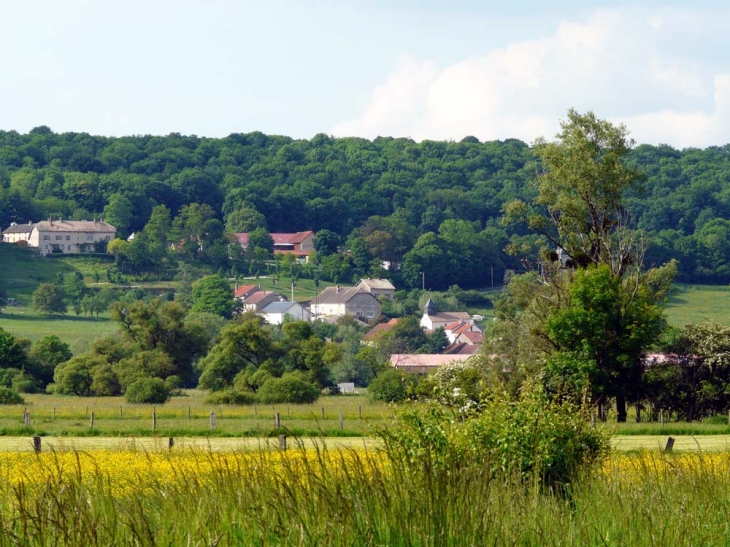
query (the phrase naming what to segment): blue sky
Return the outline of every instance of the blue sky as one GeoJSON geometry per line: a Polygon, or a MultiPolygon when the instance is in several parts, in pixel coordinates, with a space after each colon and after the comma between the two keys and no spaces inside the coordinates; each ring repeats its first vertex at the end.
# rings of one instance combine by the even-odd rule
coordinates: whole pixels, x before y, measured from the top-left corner
{"type": "Polygon", "coordinates": [[[417,139],[460,139],[469,134],[484,140],[519,138],[529,142],[540,136],[552,137],[567,109],[593,110],[598,116],[626,124],[637,142],[667,143],[677,147],[720,145],[730,142],[730,35],[727,31],[730,9],[721,2],[658,2],[514,1],[509,2],[412,0],[328,1],[131,0],[112,2],[93,0],[31,0],[0,5],[0,129],[24,131],[46,124],[56,131],[80,131],[105,135],[184,133],[215,137],[256,130],[307,139],[320,132],[341,136],[402,136],[417,139]]]}

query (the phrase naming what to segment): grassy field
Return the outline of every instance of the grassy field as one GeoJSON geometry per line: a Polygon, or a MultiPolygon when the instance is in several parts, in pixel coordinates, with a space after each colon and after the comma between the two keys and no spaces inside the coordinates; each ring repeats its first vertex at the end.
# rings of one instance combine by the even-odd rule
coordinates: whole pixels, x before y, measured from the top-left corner
{"type": "Polygon", "coordinates": [[[47,435],[77,437],[84,436],[129,437],[145,436],[258,437],[274,436],[283,433],[301,436],[359,437],[373,435],[376,427],[392,423],[393,409],[387,405],[369,402],[363,395],[327,396],[310,405],[253,405],[245,406],[211,405],[205,403],[203,393],[190,389],[187,396],[175,397],[165,405],[158,406],[126,404],[121,397],[88,398],[34,394],[24,396],[28,405],[0,407],[0,435],[9,436],[47,435]],[[30,414],[30,428],[25,427],[23,417],[25,410],[30,414]],[[282,430],[275,429],[275,415],[278,411],[282,430]],[[215,412],[216,429],[211,429],[211,412],[215,412]],[[340,413],[343,418],[343,429],[340,429],[340,413]],[[156,417],[156,422],[153,430],[153,409],[156,417]],[[92,412],[94,416],[93,428],[90,423],[92,412]]]}
{"type": "Polygon", "coordinates": [[[35,341],[47,335],[54,334],[67,344],[75,355],[87,350],[95,339],[116,333],[119,327],[103,315],[97,318],[70,315],[60,316],[49,316],[38,313],[28,307],[6,307],[0,314],[0,327],[18,337],[25,338],[35,341]]]}
{"type": "MultiPolygon", "coordinates": [[[[291,300],[291,278],[283,276],[282,275],[276,283],[272,277],[247,277],[238,280],[239,285],[260,285],[263,290],[279,292],[291,300]]],[[[323,281],[319,281],[319,288],[315,287],[314,281],[310,279],[306,279],[298,278],[294,290],[294,301],[306,301],[313,300],[315,296],[325,288],[335,284],[323,281]]]]}
{"type": "Polygon", "coordinates": [[[681,327],[687,324],[695,324],[709,320],[713,320],[723,325],[730,325],[730,288],[726,286],[690,285],[683,284],[676,284],[670,295],[666,309],[668,321],[672,326],[681,327]]]}

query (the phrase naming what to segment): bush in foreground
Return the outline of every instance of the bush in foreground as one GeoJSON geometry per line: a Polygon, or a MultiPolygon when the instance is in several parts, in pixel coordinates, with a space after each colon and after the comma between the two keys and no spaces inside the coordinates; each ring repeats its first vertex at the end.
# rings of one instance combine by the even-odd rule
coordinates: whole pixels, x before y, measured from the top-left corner
{"type": "Polygon", "coordinates": [[[163,404],[170,399],[170,391],[163,380],[159,378],[141,378],[130,385],[125,393],[125,399],[128,403],[155,404],[163,404]]]}

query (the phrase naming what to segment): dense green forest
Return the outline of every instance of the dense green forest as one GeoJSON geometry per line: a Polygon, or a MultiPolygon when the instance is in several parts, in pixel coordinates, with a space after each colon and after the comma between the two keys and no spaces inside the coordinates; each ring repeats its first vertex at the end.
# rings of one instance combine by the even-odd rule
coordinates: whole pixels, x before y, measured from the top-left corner
{"type": "MultiPolygon", "coordinates": [[[[231,255],[229,234],[263,228],[275,232],[314,230],[325,235],[318,246],[319,276],[347,283],[358,275],[377,274],[383,260],[402,266],[387,273],[405,286],[420,287],[425,272],[428,287],[441,290],[456,283],[465,288],[486,287],[508,269],[520,271],[522,264],[504,250],[509,246],[530,250],[538,239],[523,227],[502,222],[502,206],[513,199],[532,200],[540,165],[530,146],[517,140],[482,143],[470,136],[459,142],[412,141],[408,139],[378,138],[373,141],[356,138],[333,138],[320,134],[308,141],[254,133],[232,135],[219,139],[180,135],[110,138],[78,133],[55,134],[47,127],[37,127],[25,135],[12,131],[0,131],[0,226],[49,218],[86,219],[101,216],[118,227],[118,235],[141,234],[134,243],[112,246],[120,270],[129,273],[173,270],[178,263],[168,256],[170,242],[179,243],[177,259],[208,264],[218,271],[255,272],[257,257],[231,255]]],[[[645,232],[650,245],[644,263],[654,266],[677,258],[680,282],[730,283],[730,146],[677,150],[669,146],[641,145],[633,149],[627,161],[647,175],[642,190],[628,197],[627,204],[633,226],[645,232]]]]}

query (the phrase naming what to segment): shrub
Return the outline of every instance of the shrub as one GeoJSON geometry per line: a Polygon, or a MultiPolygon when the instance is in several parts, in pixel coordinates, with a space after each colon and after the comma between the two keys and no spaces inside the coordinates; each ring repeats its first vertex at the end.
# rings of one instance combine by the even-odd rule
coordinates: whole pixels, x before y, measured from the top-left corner
{"type": "Polygon", "coordinates": [[[168,401],[170,397],[170,391],[165,384],[164,380],[157,378],[141,378],[132,383],[127,389],[125,393],[125,400],[130,403],[155,404],[162,404],[168,401]]]}
{"type": "Polygon", "coordinates": [[[401,402],[407,399],[411,390],[414,380],[401,371],[394,369],[384,371],[380,374],[372,381],[368,387],[368,398],[373,401],[392,402],[401,402]]]}
{"type": "Polygon", "coordinates": [[[221,391],[212,392],[206,397],[205,402],[211,404],[245,405],[254,403],[256,399],[254,392],[239,390],[234,388],[221,391]]]}
{"type": "Polygon", "coordinates": [[[9,405],[24,404],[25,402],[22,396],[15,390],[4,386],[0,386],[0,404],[9,405]]]}
{"type": "Polygon", "coordinates": [[[467,410],[459,421],[441,405],[429,404],[426,412],[415,410],[400,413],[398,428],[382,431],[381,435],[392,452],[410,464],[421,463],[426,472],[451,472],[455,469],[476,466],[487,468],[495,478],[517,478],[528,481],[535,480],[543,486],[560,492],[581,474],[591,471],[608,451],[609,445],[606,434],[589,426],[588,421],[579,408],[568,401],[549,401],[540,389],[528,385],[517,401],[497,396],[480,404],[480,412],[467,410]]]}
{"type": "Polygon", "coordinates": [[[262,385],[257,394],[258,398],[261,402],[269,404],[278,403],[286,403],[303,404],[316,402],[320,395],[320,388],[302,379],[299,375],[292,373],[288,373],[279,378],[270,378],[262,385]]]}

